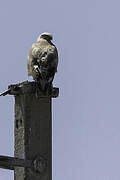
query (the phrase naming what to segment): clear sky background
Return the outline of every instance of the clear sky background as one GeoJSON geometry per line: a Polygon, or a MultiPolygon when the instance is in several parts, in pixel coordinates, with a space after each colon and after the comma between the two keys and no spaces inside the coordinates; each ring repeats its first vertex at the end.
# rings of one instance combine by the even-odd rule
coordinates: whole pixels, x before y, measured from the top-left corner
{"type": "MultiPolygon", "coordinates": [[[[59,51],[59,63],[58,72],[55,78],[54,85],[60,88],[60,94],[59,98],[53,100],[53,180],[120,180],[120,1],[118,0],[62,0],[43,0],[22,0],[18,1],[14,0],[1,0],[0,3],[0,92],[4,91],[8,85],[20,82],[28,79],[27,75],[26,64],[27,55],[30,47],[36,40],[39,34],[45,31],[53,33],[54,41],[59,51]]],[[[11,95],[4,97],[0,97],[0,155],[8,155],[13,156],[14,150],[14,99],[11,95]]],[[[13,180],[13,172],[0,169],[0,180],[13,180]]]]}

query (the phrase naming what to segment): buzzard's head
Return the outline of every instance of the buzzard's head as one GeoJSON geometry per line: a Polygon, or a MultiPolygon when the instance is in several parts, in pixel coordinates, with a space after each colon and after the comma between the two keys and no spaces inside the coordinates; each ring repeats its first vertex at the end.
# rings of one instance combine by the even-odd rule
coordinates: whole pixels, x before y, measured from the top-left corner
{"type": "Polygon", "coordinates": [[[51,41],[53,38],[52,34],[47,32],[42,33],[38,38],[37,41],[41,40],[39,39],[41,38],[45,39],[49,41],[51,41]]]}

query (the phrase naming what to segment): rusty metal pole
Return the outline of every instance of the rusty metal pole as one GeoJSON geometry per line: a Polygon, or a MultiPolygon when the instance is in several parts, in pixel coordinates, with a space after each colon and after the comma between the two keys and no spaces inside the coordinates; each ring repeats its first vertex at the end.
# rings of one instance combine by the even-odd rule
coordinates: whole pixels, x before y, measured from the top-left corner
{"type": "Polygon", "coordinates": [[[15,180],[36,180],[41,179],[48,180],[52,180],[52,129],[51,108],[51,98],[47,97],[41,98],[36,98],[35,94],[31,95],[19,95],[15,96],[15,157],[30,160],[41,157],[43,160],[42,164],[40,166],[36,164],[37,168],[41,168],[41,173],[32,171],[31,169],[27,168],[16,167],[15,170],[15,180]]]}
{"type": "Polygon", "coordinates": [[[19,84],[8,86],[9,94],[14,95],[15,99],[15,113],[14,132],[15,142],[14,157],[0,156],[0,168],[6,168],[4,169],[14,170],[14,179],[17,180],[52,180],[52,107],[51,102],[52,104],[52,98],[56,98],[59,93],[59,88],[53,88],[51,92],[43,92],[37,91],[35,82],[29,82],[27,81],[19,84]]]}
{"type": "Polygon", "coordinates": [[[28,82],[28,83],[21,85],[22,89],[24,92],[19,91],[17,95],[15,95],[15,157],[27,160],[31,160],[34,161],[34,169],[21,167],[15,167],[15,171],[14,172],[15,176],[15,180],[52,180],[52,111],[51,107],[52,108],[51,104],[52,102],[51,98],[55,96],[55,92],[54,90],[54,95],[48,96],[50,95],[37,94],[36,96],[36,91],[32,92],[33,88],[34,89],[32,84],[28,82]]]}

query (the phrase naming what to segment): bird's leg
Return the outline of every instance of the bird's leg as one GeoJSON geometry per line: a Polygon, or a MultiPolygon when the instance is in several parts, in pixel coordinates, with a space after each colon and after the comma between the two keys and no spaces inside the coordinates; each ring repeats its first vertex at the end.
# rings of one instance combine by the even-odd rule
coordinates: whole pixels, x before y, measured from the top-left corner
{"type": "Polygon", "coordinates": [[[35,94],[37,99],[38,97],[38,83],[39,82],[35,81],[36,89],[36,93],[35,94]]]}
{"type": "Polygon", "coordinates": [[[50,78],[49,76],[48,85],[48,90],[50,94],[52,94],[53,86],[53,82],[52,84],[54,77],[54,76],[53,74],[50,78]]]}
{"type": "Polygon", "coordinates": [[[48,81],[45,86],[45,92],[48,94],[52,94],[52,91],[53,87],[52,82],[49,83],[48,81]]]}
{"type": "Polygon", "coordinates": [[[53,86],[52,81],[49,85],[49,93],[52,94],[53,86]]]}
{"type": "Polygon", "coordinates": [[[36,97],[38,97],[40,92],[42,92],[42,94],[46,95],[45,85],[43,86],[42,82],[40,80],[36,82],[36,97]]]}

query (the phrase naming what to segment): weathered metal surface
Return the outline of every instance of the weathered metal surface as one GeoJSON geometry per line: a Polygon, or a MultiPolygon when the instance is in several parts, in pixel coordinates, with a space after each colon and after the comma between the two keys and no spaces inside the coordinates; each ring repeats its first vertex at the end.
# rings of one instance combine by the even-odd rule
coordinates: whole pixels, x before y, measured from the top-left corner
{"type": "Polygon", "coordinates": [[[4,156],[0,156],[0,168],[9,169],[10,170],[14,170],[15,167],[23,167],[34,168],[33,164],[31,160],[26,160],[13,157],[4,156]]]}
{"type": "Polygon", "coordinates": [[[15,180],[52,180],[52,133],[51,102],[51,98],[57,97],[59,93],[59,88],[53,88],[52,91],[46,92],[41,92],[37,86],[36,82],[31,82],[25,81],[25,82],[9,86],[7,91],[3,92],[1,95],[3,96],[9,94],[14,95],[15,99],[15,117],[14,130],[15,144],[14,153],[15,157],[0,156],[0,168],[6,168],[4,169],[14,170],[15,180]]]}
{"type": "Polygon", "coordinates": [[[36,93],[29,93],[27,95],[27,91],[29,92],[30,90],[30,85],[28,89],[27,90],[26,84],[24,88],[24,89],[26,93],[22,94],[21,93],[16,95],[15,96],[15,157],[22,159],[28,160],[37,159],[37,158],[40,160],[34,160],[34,166],[36,169],[36,171],[31,170],[31,168],[27,168],[15,167],[15,180],[51,180],[52,178],[52,131],[51,110],[51,97],[47,96],[37,96],[36,98],[36,93]]]}
{"type": "Polygon", "coordinates": [[[29,168],[33,171],[35,172],[33,173],[40,173],[40,174],[44,172],[44,171],[47,167],[47,162],[42,156],[38,156],[36,157],[32,160],[19,159],[19,158],[4,156],[0,156],[0,168],[12,170],[15,170],[15,167],[20,167],[29,168]]]}
{"type": "Polygon", "coordinates": [[[8,94],[10,95],[31,94],[36,94],[37,97],[49,97],[54,98],[58,97],[59,93],[59,88],[55,88],[54,86],[51,90],[52,91],[40,91],[38,83],[34,82],[35,81],[29,82],[30,81],[26,81],[18,84],[9,85],[8,87],[8,90],[7,90],[0,94],[0,96],[4,96],[8,94]]]}

